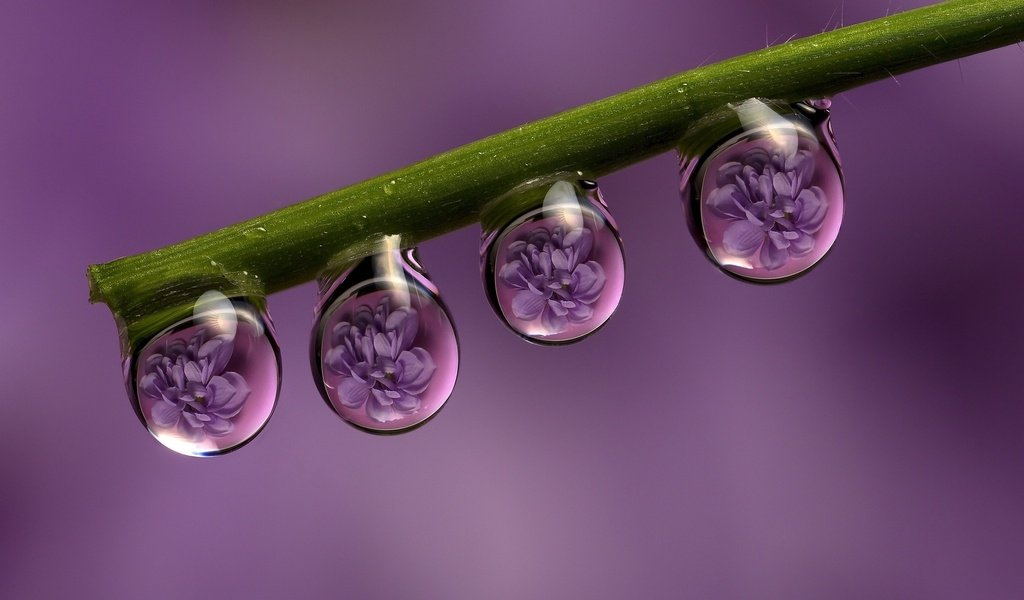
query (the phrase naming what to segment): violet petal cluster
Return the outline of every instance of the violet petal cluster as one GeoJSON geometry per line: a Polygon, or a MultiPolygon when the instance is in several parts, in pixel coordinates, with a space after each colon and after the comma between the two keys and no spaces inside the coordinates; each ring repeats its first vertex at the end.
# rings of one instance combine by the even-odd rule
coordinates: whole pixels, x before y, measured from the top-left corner
{"type": "Polygon", "coordinates": [[[140,388],[144,394],[156,401],[152,409],[152,421],[161,428],[175,429],[184,438],[195,441],[205,436],[219,437],[230,433],[235,425],[232,420],[241,411],[251,391],[243,376],[238,373],[226,370],[234,349],[233,335],[223,334],[207,339],[207,330],[201,329],[187,343],[180,338],[169,342],[164,351],[152,354],[145,361],[145,374],[140,383],[140,388]]]}
{"type": "Polygon", "coordinates": [[[384,296],[374,310],[368,305],[362,305],[355,310],[350,321],[339,322],[333,329],[330,349],[325,356],[325,365],[334,373],[343,377],[338,386],[340,401],[346,407],[353,409],[365,408],[366,414],[376,422],[386,423],[413,413],[420,408],[422,396],[428,387],[436,367],[431,355],[426,349],[414,345],[419,329],[419,316],[413,307],[402,307],[392,310],[390,297],[384,296]]]}
{"type": "Polygon", "coordinates": [[[599,298],[606,282],[604,270],[598,261],[589,260],[594,241],[594,233],[586,227],[577,227],[568,231],[562,226],[556,226],[549,230],[544,227],[537,227],[508,246],[504,263],[499,272],[499,277],[506,285],[519,290],[513,298],[511,309],[516,318],[527,321],[539,318],[548,333],[559,333],[565,331],[571,323],[582,323],[591,319],[594,313],[592,306],[599,298]]]}
{"type": "Polygon", "coordinates": [[[778,147],[770,152],[762,147],[745,151],[739,160],[725,163],[718,169],[716,189],[708,196],[708,206],[718,217],[735,221],[723,233],[723,247],[731,255],[747,258],[759,253],[760,262],[765,269],[774,270],[786,264],[789,259],[805,256],[815,248],[815,235],[821,228],[829,207],[828,199],[820,187],[810,185],[815,169],[814,156],[808,150],[788,151],[778,147]]]}

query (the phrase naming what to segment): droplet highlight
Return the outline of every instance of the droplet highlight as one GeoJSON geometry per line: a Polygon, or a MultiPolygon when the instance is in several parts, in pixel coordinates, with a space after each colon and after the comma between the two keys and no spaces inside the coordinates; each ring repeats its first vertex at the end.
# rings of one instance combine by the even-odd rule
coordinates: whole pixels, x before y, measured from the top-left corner
{"type": "Polygon", "coordinates": [[[523,338],[539,344],[565,344],[584,339],[605,324],[619,305],[624,282],[624,256],[620,236],[596,183],[585,180],[559,180],[546,186],[499,199],[485,210],[481,250],[481,271],[486,294],[496,313],[507,326],[523,338]]]}
{"type": "Polygon", "coordinates": [[[232,451],[252,440],[264,427],[274,411],[280,387],[280,354],[270,319],[264,308],[262,299],[228,298],[218,292],[208,292],[196,302],[192,315],[174,323],[154,336],[137,351],[129,351],[124,364],[127,391],[137,416],[157,440],[175,452],[192,456],[213,456],[232,451]]]}
{"type": "Polygon", "coordinates": [[[457,379],[459,360],[458,339],[449,312],[441,300],[437,289],[420,264],[415,249],[400,249],[396,235],[386,239],[380,252],[364,259],[337,277],[323,276],[311,340],[311,358],[314,378],[321,394],[332,410],[348,423],[372,433],[398,433],[418,427],[438,413],[450,397],[457,379]]]}
{"type": "Polygon", "coordinates": [[[688,133],[680,145],[681,193],[692,235],[714,264],[729,274],[746,281],[761,283],[781,282],[802,275],[820,262],[832,247],[840,230],[845,204],[843,178],[829,119],[828,102],[825,98],[786,106],[753,99],[711,116],[688,133]]]}

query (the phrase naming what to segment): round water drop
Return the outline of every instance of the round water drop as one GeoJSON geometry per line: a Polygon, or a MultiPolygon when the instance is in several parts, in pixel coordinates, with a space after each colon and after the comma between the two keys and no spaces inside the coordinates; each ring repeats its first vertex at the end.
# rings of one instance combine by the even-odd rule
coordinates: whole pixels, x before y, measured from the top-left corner
{"type": "Polygon", "coordinates": [[[128,351],[124,363],[126,385],[135,413],[156,439],[178,453],[195,456],[219,455],[236,449],[253,439],[267,423],[276,405],[280,383],[280,357],[271,322],[261,299],[227,297],[217,292],[207,292],[195,304],[192,315],[177,321],[153,336],[136,351],[128,351]]]}
{"type": "Polygon", "coordinates": [[[560,180],[551,184],[499,199],[484,210],[481,255],[481,272],[486,293],[496,313],[515,333],[532,342],[551,345],[575,342],[593,333],[608,321],[620,301],[624,280],[624,259],[621,239],[596,183],[590,181],[560,180]]]}
{"type": "Polygon", "coordinates": [[[837,238],[844,211],[843,177],[829,121],[828,100],[822,99],[788,105],[752,99],[710,115],[689,131],[680,144],[681,193],[692,235],[714,264],[729,274],[746,281],[764,283],[785,281],[806,273],[823,259],[837,238]]]}
{"type": "Polygon", "coordinates": [[[445,405],[455,385],[459,363],[458,339],[449,312],[440,299],[438,291],[420,264],[415,249],[400,249],[397,236],[388,236],[375,254],[362,260],[339,275],[322,277],[311,342],[311,361],[315,381],[322,396],[333,411],[352,426],[374,433],[395,433],[410,430],[425,423],[445,405]]]}

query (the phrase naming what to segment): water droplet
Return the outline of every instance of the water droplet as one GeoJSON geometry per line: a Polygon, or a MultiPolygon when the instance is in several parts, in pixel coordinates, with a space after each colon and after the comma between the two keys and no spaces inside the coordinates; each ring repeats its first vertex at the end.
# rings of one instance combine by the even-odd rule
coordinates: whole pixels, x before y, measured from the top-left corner
{"type": "Polygon", "coordinates": [[[195,304],[192,314],[170,325],[128,354],[124,361],[126,385],[132,405],[141,421],[158,441],[176,452],[194,456],[218,455],[237,449],[255,437],[267,423],[276,405],[280,382],[280,356],[270,319],[263,307],[262,299],[228,298],[218,292],[207,292],[195,304]]]}
{"type": "Polygon", "coordinates": [[[624,260],[621,240],[596,183],[584,180],[576,181],[560,180],[551,184],[499,199],[485,209],[481,253],[481,269],[485,290],[496,313],[515,332],[529,341],[546,344],[559,344],[577,341],[593,333],[607,321],[619,303],[624,283],[624,260]]]}
{"type": "Polygon", "coordinates": [[[248,238],[253,239],[257,239],[262,237],[268,231],[262,226],[251,229],[247,229],[243,231],[243,235],[248,238]]]}
{"type": "Polygon", "coordinates": [[[838,235],[844,211],[843,177],[830,126],[827,98],[789,105],[751,99],[708,116],[689,130],[680,143],[681,192],[692,235],[713,263],[729,274],[746,281],[765,283],[784,281],[807,272],[826,255],[838,235]]]}
{"type": "Polygon", "coordinates": [[[311,361],[316,384],[330,407],[348,423],[376,434],[405,431],[423,424],[442,408],[451,394],[457,377],[459,358],[458,340],[449,312],[440,299],[438,291],[420,264],[415,249],[400,249],[398,236],[388,236],[374,255],[363,259],[337,277],[322,277],[311,342],[311,361]]]}

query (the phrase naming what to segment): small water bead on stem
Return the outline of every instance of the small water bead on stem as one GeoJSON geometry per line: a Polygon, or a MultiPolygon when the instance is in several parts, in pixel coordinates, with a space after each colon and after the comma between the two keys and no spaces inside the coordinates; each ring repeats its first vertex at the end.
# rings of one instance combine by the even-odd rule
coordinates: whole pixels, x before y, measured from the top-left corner
{"type": "Polygon", "coordinates": [[[828,99],[816,99],[791,105],[752,99],[707,116],[688,131],[680,143],[681,192],[691,232],[712,262],[727,273],[745,281],[764,283],[785,281],[806,273],[823,259],[837,238],[844,211],[843,177],[831,129],[828,99]]]}
{"type": "Polygon", "coordinates": [[[415,249],[401,249],[398,236],[387,236],[382,240],[379,250],[338,275],[322,276],[311,341],[311,361],[315,381],[321,394],[331,409],[347,422],[363,430],[375,433],[397,433],[418,427],[434,416],[446,403],[455,385],[459,363],[458,339],[449,312],[442,302],[437,289],[420,264],[415,249]]]}
{"type": "Polygon", "coordinates": [[[154,437],[167,447],[179,453],[194,456],[213,456],[235,450],[253,439],[267,423],[275,408],[280,386],[280,355],[269,316],[264,309],[262,299],[225,297],[222,293],[210,291],[203,295],[194,305],[192,315],[175,322],[133,351],[128,345],[124,362],[125,383],[136,414],[154,437]]]}
{"type": "Polygon", "coordinates": [[[624,259],[621,239],[598,187],[593,181],[565,179],[534,184],[492,202],[482,214],[481,273],[486,293],[495,312],[510,329],[529,341],[551,345],[575,342],[593,333],[606,323],[620,302],[624,281],[624,259]]]}

